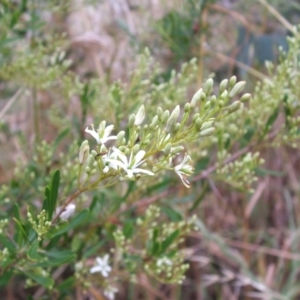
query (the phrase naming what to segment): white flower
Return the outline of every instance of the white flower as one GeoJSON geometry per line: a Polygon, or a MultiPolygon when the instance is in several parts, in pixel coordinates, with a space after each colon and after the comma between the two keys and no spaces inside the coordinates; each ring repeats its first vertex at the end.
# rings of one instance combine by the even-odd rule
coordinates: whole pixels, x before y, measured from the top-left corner
{"type": "Polygon", "coordinates": [[[87,127],[84,131],[92,135],[96,140],[98,144],[104,144],[109,140],[113,140],[117,139],[117,136],[109,136],[113,129],[114,129],[114,125],[110,125],[106,127],[106,121],[102,121],[100,124],[98,129],[97,130],[97,131],[95,130],[93,124],[91,125],[92,129],[91,130],[87,127]]]}
{"type": "Polygon", "coordinates": [[[129,159],[129,161],[127,157],[127,156],[118,149],[114,148],[113,150],[117,155],[121,161],[115,160],[107,160],[117,165],[120,167],[127,173],[127,177],[131,180],[134,176],[134,174],[140,173],[144,173],[148,175],[154,175],[154,173],[148,170],[142,169],[137,167],[144,163],[145,160],[142,160],[145,155],[145,151],[143,150],[138,151],[136,155],[134,157],[132,151],[129,159]]]}
{"type": "Polygon", "coordinates": [[[103,173],[107,173],[108,172],[110,168],[117,170],[119,169],[118,164],[119,162],[117,158],[117,154],[113,151],[112,152],[110,148],[108,152],[108,153],[102,156],[102,161],[104,166],[103,171],[103,173]]]}
{"type": "Polygon", "coordinates": [[[90,269],[90,273],[100,272],[101,273],[103,277],[107,277],[109,273],[112,269],[109,264],[108,262],[109,258],[109,256],[107,253],[103,258],[97,257],[96,260],[96,265],[90,269]]]}
{"type": "Polygon", "coordinates": [[[135,119],[134,125],[138,126],[141,125],[141,124],[143,121],[145,117],[145,109],[143,104],[138,111],[138,112],[135,119]]]}
{"type": "Polygon", "coordinates": [[[185,155],[184,159],[182,161],[179,165],[175,166],[174,170],[176,173],[180,178],[185,186],[188,188],[190,187],[190,184],[186,177],[192,175],[193,173],[193,168],[190,164],[186,163],[191,161],[191,159],[189,155],[185,155]]]}
{"type": "MultiPolygon", "coordinates": [[[[60,219],[63,221],[65,221],[73,215],[75,211],[76,205],[71,203],[67,205],[62,213],[61,212],[60,219]]],[[[60,210],[59,206],[57,209],[57,214],[60,210]]]]}
{"type": "Polygon", "coordinates": [[[104,294],[108,299],[113,300],[115,299],[115,295],[118,291],[119,290],[115,287],[108,287],[104,290],[104,294]]]}
{"type": "Polygon", "coordinates": [[[156,263],[157,266],[160,267],[163,265],[172,266],[173,264],[173,263],[169,258],[165,257],[158,259],[156,263]]]}

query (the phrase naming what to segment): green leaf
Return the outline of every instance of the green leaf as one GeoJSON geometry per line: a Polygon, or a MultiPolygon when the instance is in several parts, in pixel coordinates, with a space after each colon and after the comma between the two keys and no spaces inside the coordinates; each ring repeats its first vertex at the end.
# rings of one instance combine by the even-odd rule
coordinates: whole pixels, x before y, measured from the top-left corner
{"type": "Polygon", "coordinates": [[[23,273],[25,274],[25,275],[35,281],[39,284],[47,288],[52,288],[54,284],[54,280],[53,279],[49,277],[45,277],[44,275],[37,274],[32,271],[27,271],[23,273]]]}
{"type": "Polygon", "coordinates": [[[87,209],[85,209],[75,216],[67,225],[68,226],[64,226],[55,232],[52,236],[53,237],[60,235],[71,230],[76,227],[81,223],[88,219],[89,215],[89,210],[87,209]]]}
{"type": "Polygon", "coordinates": [[[178,236],[179,236],[180,232],[179,230],[176,230],[166,238],[162,243],[161,253],[164,253],[167,249],[175,240],[178,236]]]}
{"type": "Polygon", "coordinates": [[[262,168],[260,167],[255,169],[255,173],[260,176],[271,176],[269,175],[276,177],[281,177],[285,175],[285,172],[281,172],[273,170],[262,168]]]}
{"type": "Polygon", "coordinates": [[[47,214],[49,209],[50,195],[50,189],[47,185],[46,187],[45,190],[45,197],[42,208],[44,210],[46,210],[47,214]]]}
{"type": "Polygon", "coordinates": [[[73,277],[69,277],[71,278],[68,278],[58,285],[57,288],[59,291],[64,292],[69,289],[70,289],[74,286],[75,282],[75,279],[73,277]]]}
{"type": "Polygon", "coordinates": [[[50,200],[48,206],[48,217],[50,221],[52,218],[53,213],[54,213],[57,201],[58,196],[58,192],[60,179],[60,171],[58,170],[56,170],[53,175],[51,184],[50,195],[50,200]]]}
{"type": "Polygon", "coordinates": [[[75,260],[76,256],[75,255],[72,251],[68,250],[60,251],[56,250],[58,251],[51,251],[45,252],[45,256],[46,256],[50,259],[46,262],[42,264],[44,264],[47,266],[60,266],[60,265],[68,263],[75,260]]]}
{"type": "Polygon", "coordinates": [[[29,258],[30,259],[34,261],[37,261],[42,258],[41,257],[38,253],[39,245],[39,241],[37,240],[35,240],[29,248],[27,252],[27,254],[29,258]]]}
{"type": "Polygon", "coordinates": [[[59,144],[69,132],[70,131],[69,128],[64,129],[61,133],[60,131],[59,135],[56,138],[53,144],[53,148],[56,149],[59,144]]]}
{"type": "Polygon", "coordinates": [[[16,249],[16,247],[14,243],[13,242],[2,235],[0,235],[0,243],[9,250],[9,252],[13,253],[16,249]]]}
{"type": "Polygon", "coordinates": [[[4,286],[8,284],[8,283],[12,277],[13,276],[13,272],[11,268],[10,270],[9,270],[0,276],[0,286],[4,286]]]}
{"type": "Polygon", "coordinates": [[[101,241],[97,243],[97,244],[90,248],[85,251],[84,250],[83,258],[87,258],[91,256],[96,253],[99,249],[100,248],[104,245],[105,241],[103,240],[101,240],[101,241]]]}
{"type": "Polygon", "coordinates": [[[21,218],[18,204],[16,202],[13,207],[13,214],[15,218],[17,221],[21,221],[21,218]]]}
{"type": "Polygon", "coordinates": [[[170,219],[170,220],[174,222],[178,222],[182,220],[182,217],[180,213],[175,210],[171,207],[169,207],[163,206],[162,208],[161,206],[161,211],[167,215],[170,219]]]}
{"type": "Polygon", "coordinates": [[[22,246],[23,241],[27,241],[28,239],[27,234],[25,230],[23,225],[15,218],[13,218],[16,224],[16,238],[17,242],[20,247],[22,246]]]}
{"type": "Polygon", "coordinates": [[[279,112],[279,107],[277,107],[273,112],[271,116],[269,118],[264,129],[261,137],[260,140],[262,140],[271,128],[274,123],[276,120],[278,116],[279,112]]]}
{"type": "Polygon", "coordinates": [[[127,220],[123,229],[123,233],[125,237],[126,239],[127,237],[127,239],[132,237],[134,230],[134,225],[131,221],[130,223],[130,220],[127,220]]]}

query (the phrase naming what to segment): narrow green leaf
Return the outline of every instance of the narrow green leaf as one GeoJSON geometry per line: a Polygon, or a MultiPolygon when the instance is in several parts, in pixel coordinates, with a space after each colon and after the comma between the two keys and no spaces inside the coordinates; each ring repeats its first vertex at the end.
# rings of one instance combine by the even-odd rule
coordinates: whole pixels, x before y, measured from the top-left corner
{"type": "Polygon", "coordinates": [[[72,289],[75,284],[75,279],[73,277],[69,277],[57,286],[57,289],[62,292],[66,292],[67,291],[65,290],[72,289]]]}
{"type": "Polygon", "coordinates": [[[167,249],[175,240],[178,236],[179,236],[180,232],[179,230],[176,230],[171,234],[162,242],[161,253],[164,253],[167,249]]]}
{"type": "Polygon", "coordinates": [[[21,221],[21,218],[18,204],[16,202],[13,207],[13,214],[16,220],[21,221]]]}
{"type": "Polygon", "coordinates": [[[101,240],[101,241],[97,243],[97,244],[90,248],[85,251],[84,250],[83,257],[83,258],[87,258],[93,255],[103,246],[105,241],[103,240],[101,240]]]}
{"type": "Polygon", "coordinates": [[[53,266],[59,266],[70,262],[75,260],[76,256],[75,255],[72,251],[67,250],[65,251],[51,251],[45,252],[45,256],[46,256],[50,259],[42,264],[48,267],[53,266]]]}
{"type": "Polygon", "coordinates": [[[162,208],[161,206],[161,211],[167,215],[170,219],[170,220],[174,222],[178,222],[182,220],[182,217],[180,213],[175,210],[171,207],[163,206],[162,208]]]}
{"type": "Polygon", "coordinates": [[[262,140],[271,128],[274,123],[276,120],[278,116],[280,108],[278,106],[273,112],[267,121],[266,125],[264,129],[261,137],[260,140],[262,140]]]}
{"type": "Polygon", "coordinates": [[[58,196],[58,192],[60,179],[60,171],[58,170],[56,170],[54,174],[53,174],[50,191],[50,197],[48,205],[48,219],[51,220],[56,206],[58,196]]]}
{"type": "Polygon", "coordinates": [[[71,129],[67,128],[65,129],[61,132],[58,135],[55,140],[53,144],[53,148],[56,149],[59,144],[69,132],[70,130],[71,129]]]}
{"type": "Polygon", "coordinates": [[[47,186],[46,185],[45,192],[45,197],[42,208],[44,211],[45,209],[48,215],[49,208],[50,196],[50,188],[47,186]]]}
{"type": "Polygon", "coordinates": [[[22,246],[23,241],[27,241],[28,237],[23,225],[15,218],[13,218],[16,224],[16,238],[17,242],[20,247],[22,246]]]}
{"type": "Polygon", "coordinates": [[[54,237],[58,235],[60,235],[71,230],[76,227],[81,223],[85,221],[89,216],[89,210],[85,209],[75,216],[67,225],[62,228],[61,228],[52,235],[52,237],[54,237]]]}
{"type": "Polygon", "coordinates": [[[29,248],[27,252],[27,254],[29,258],[30,259],[34,261],[36,261],[40,259],[41,259],[41,257],[38,253],[39,245],[39,241],[37,240],[35,240],[29,248]]]}
{"type": "Polygon", "coordinates": [[[0,243],[9,250],[9,252],[13,253],[16,249],[16,247],[14,243],[13,242],[2,235],[0,235],[0,243]]]}
{"type": "Polygon", "coordinates": [[[8,284],[8,283],[12,277],[13,276],[13,272],[11,269],[9,270],[0,276],[0,286],[4,286],[8,284]]]}
{"type": "Polygon", "coordinates": [[[27,271],[23,273],[30,278],[35,281],[39,284],[47,288],[52,288],[54,284],[54,280],[53,279],[49,277],[45,277],[44,275],[37,274],[32,271],[27,271]]]}

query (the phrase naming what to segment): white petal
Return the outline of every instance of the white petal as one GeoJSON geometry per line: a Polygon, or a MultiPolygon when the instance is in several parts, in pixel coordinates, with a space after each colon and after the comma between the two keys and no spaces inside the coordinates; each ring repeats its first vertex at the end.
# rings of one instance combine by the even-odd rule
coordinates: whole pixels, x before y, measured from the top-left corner
{"type": "Polygon", "coordinates": [[[108,137],[110,133],[111,133],[114,128],[114,125],[110,125],[106,127],[104,131],[103,137],[108,137]]]}
{"type": "Polygon", "coordinates": [[[120,151],[119,149],[115,148],[113,149],[114,151],[122,161],[125,166],[128,167],[129,163],[128,165],[128,160],[125,154],[120,151]]]}
{"type": "Polygon", "coordinates": [[[135,163],[134,161],[134,166],[138,166],[139,165],[141,160],[142,160],[145,155],[146,152],[143,150],[139,150],[134,159],[135,163]]]}
{"type": "Polygon", "coordinates": [[[88,129],[88,126],[85,130],[85,132],[86,132],[92,135],[96,140],[98,144],[100,143],[100,139],[98,134],[93,128],[92,130],[88,129]]]}
{"type": "Polygon", "coordinates": [[[139,126],[143,121],[145,117],[145,109],[143,104],[138,111],[137,115],[136,116],[134,124],[137,126],[139,126]]]}
{"type": "Polygon", "coordinates": [[[154,174],[154,173],[148,170],[137,168],[136,168],[131,171],[134,173],[144,173],[148,175],[153,176],[154,174]]]}
{"type": "Polygon", "coordinates": [[[95,266],[90,269],[90,273],[101,272],[102,270],[102,268],[98,266],[95,266]]]}

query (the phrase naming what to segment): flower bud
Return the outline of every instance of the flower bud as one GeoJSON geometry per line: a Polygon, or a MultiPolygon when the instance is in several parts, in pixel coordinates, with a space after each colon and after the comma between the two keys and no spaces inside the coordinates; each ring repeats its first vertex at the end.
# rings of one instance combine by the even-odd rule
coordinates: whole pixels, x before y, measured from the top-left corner
{"type": "Polygon", "coordinates": [[[221,81],[219,88],[219,93],[221,94],[226,90],[228,83],[228,79],[225,79],[221,81]]]}
{"type": "Polygon", "coordinates": [[[141,124],[143,121],[145,117],[145,109],[143,104],[138,111],[135,119],[134,125],[138,126],[141,125],[141,124]]]}
{"type": "Polygon", "coordinates": [[[88,175],[91,171],[90,166],[89,168],[88,165],[85,169],[85,171],[88,175]]]}
{"type": "Polygon", "coordinates": [[[171,152],[172,147],[171,143],[168,143],[163,150],[166,156],[167,155],[171,152]]]}
{"type": "Polygon", "coordinates": [[[184,107],[184,109],[185,113],[186,113],[190,112],[191,106],[191,104],[190,103],[186,103],[184,107]]]}
{"type": "Polygon", "coordinates": [[[223,91],[223,92],[220,97],[222,98],[220,99],[227,99],[228,95],[228,91],[227,90],[223,91]]]}
{"type": "Polygon", "coordinates": [[[161,120],[163,123],[167,121],[170,115],[170,114],[169,110],[167,110],[162,114],[161,119],[161,120]]]}
{"type": "Polygon", "coordinates": [[[218,105],[221,109],[224,105],[224,101],[223,100],[219,100],[218,103],[218,105]]]}
{"type": "Polygon", "coordinates": [[[205,82],[204,87],[204,91],[206,95],[209,95],[211,93],[213,85],[213,80],[214,79],[210,78],[205,82]]]}
{"type": "Polygon", "coordinates": [[[91,155],[95,158],[97,155],[98,154],[97,151],[93,150],[91,151],[91,155]]]}
{"type": "Polygon", "coordinates": [[[207,101],[204,106],[205,109],[209,108],[211,105],[211,101],[207,101]]]}
{"type": "Polygon", "coordinates": [[[163,111],[161,107],[158,107],[156,111],[156,112],[159,118],[163,113],[163,111]]]}
{"type": "Polygon", "coordinates": [[[125,135],[125,131],[121,131],[117,134],[117,138],[116,143],[118,145],[122,145],[124,140],[125,135]]]}
{"type": "Polygon", "coordinates": [[[135,144],[133,148],[132,149],[133,153],[136,154],[140,149],[140,145],[139,144],[135,144]]]}
{"type": "Polygon", "coordinates": [[[108,151],[108,150],[104,144],[102,144],[100,148],[100,153],[107,153],[108,151]]]}
{"type": "Polygon", "coordinates": [[[95,160],[93,156],[93,155],[90,154],[88,158],[88,163],[87,163],[89,167],[92,167],[93,163],[95,160]]]}
{"type": "Polygon", "coordinates": [[[181,126],[181,124],[180,123],[176,123],[174,127],[174,132],[178,132],[180,130],[181,126]]]}
{"type": "Polygon", "coordinates": [[[244,89],[246,83],[245,81],[241,81],[237,83],[236,83],[234,87],[232,89],[229,94],[229,97],[232,98],[238,94],[244,89]]]}
{"type": "Polygon", "coordinates": [[[202,92],[201,91],[200,97],[201,101],[205,101],[206,99],[206,93],[202,92]]]}
{"type": "Polygon", "coordinates": [[[184,150],[184,147],[182,146],[176,146],[178,147],[174,147],[171,149],[171,153],[173,154],[177,154],[184,150]]]}
{"type": "Polygon", "coordinates": [[[157,125],[158,121],[158,115],[155,115],[152,120],[151,124],[149,125],[150,129],[156,128],[154,127],[157,125]]]}
{"type": "Polygon", "coordinates": [[[200,99],[201,99],[202,88],[200,88],[194,95],[191,101],[191,107],[195,107],[200,99]]]}
{"type": "Polygon", "coordinates": [[[131,127],[134,125],[135,121],[135,116],[133,113],[129,118],[128,124],[130,128],[131,127]]]}
{"type": "Polygon", "coordinates": [[[212,126],[214,122],[215,121],[206,121],[208,122],[204,122],[201,127],[200,129],[201,131],[208,128],[212,127],[212,126]]]}
{"type": "Polygon", "coordinates": [[[211,104],[212,105],[216,105],[216,97],[217,96],[213,95],[210,100],[211,104]]]}
{"type": "Polygon", "coordinates": [[[205,129],[202,131],[201,131],[199,135],[200,137],[212,135],[214,133],[215,129],[214,127],[210,127],[210,128],[205,129]]]}
{"type": "Polygon", "coordinates": [[[90,148],[87,140],[86,140],[84,141],[83,141],[80,147],[79,154],[79,162],[81,165],[85,163],[86,162],[88,158],[90,153],[89,154],[90,148]]]}
{"type": "Polygon", "coordinates": [[[172,112],[170,116],[167,121],[166,128],[166,132],[171,132],[173,128],[173,127],[177,120],[180,112],[180,107],[178,104],[172,112]]]}
{"type": "Polygon", "coordinates": [[[200,117],[196,119],[195,124],[197,129],[200,129],[202,125],[202,120],[200,117]]]}
{"type": "Polygon", "coordinates": [[[193,122],[194,122],[198,121],[196,120],[201,116],[199,115],[201,114],[197,113],[193,116],[193,120],[192,118],[193,122]]]}
{"type": "Polygon", "coordinates": [[[240,108],[241,104],[241,103],[240,101],[236,101],[234,102],[227,108],[229,113],[231,113],[238,110],[240,108]]]}
{"type": "Polygon", "coordinates": [[[236,76],[232,76],[229,81],[229,89],[231,89],[235,84],[237,80],[237,77],[236,76]]]}
{"type": "Polygon", "coordinates": [[[243,95],[240,99],[241,102],[245,102],[249,100],[251,98],[251,94],[247,93],[243,95]]]}

